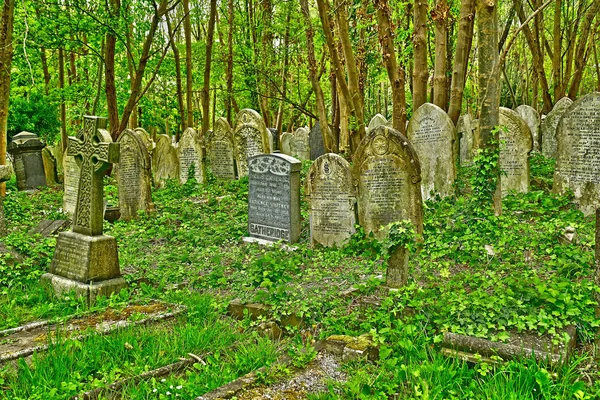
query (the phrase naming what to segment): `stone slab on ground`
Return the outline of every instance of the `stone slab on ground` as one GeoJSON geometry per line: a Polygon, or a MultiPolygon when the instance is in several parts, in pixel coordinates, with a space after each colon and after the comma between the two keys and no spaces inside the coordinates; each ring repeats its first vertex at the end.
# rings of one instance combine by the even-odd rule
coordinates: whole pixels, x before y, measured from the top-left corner
{"type": "MultiPolygon", "coordinates": [[[[227,309],[227,314],[236,319],[241,320],[245,318],[246,314],[253,320],[256,320],[260,318],[264,318],[268,320],[274,320],[270,305],[255,303],[244,304],[238,299],[235,300],[231,301],[227,309]]],[[[302,327],[305,323],[303,319],[292,313],[292,314],[284,317],[277,323],[282,326],[298,327],[302,327]]]]}
{"type": "Polygon", "coordinates": [[[48,237],[54,235],[63,230],[68,228],[70,226],[70,222],[66,220],[42,220],[38,225],[38,226],[30,230],[28,234],[39,234],[44,237],[48,237]]]}

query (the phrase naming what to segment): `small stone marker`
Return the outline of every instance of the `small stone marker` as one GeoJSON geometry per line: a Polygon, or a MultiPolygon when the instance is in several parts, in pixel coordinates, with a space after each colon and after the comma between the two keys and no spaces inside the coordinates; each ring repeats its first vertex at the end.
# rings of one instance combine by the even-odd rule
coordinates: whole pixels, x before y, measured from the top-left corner
{"type": "Polygon", "coordinates": [[[282,134],[281,139],[281,153],[292,156],[291,142],[293,139],[293,134],[288,132],[286,132],[282,134]]]}
{"type": "Polygon", "coordinates": [[[423,212],[421,192],[421,177],[419,160],[416,152],[407,138],[397,131],[388,127],[380,126],[367,134],[355,151],[352,173],[354,181],[357,186],[358,220],[368,234],[372,231],[377,239],[382,239],[388,234],[380,228],[397,221],[409,220],[413,223],[415,230],[420,235],[423,231],[423,212]]]}
{"type": "Polygon", "coordinates": [[[456,135],[454,125],[449,116],[439,107],[433,104],[425,103],[415,111],[408,125],[407,137],[417,153],[421,168],[421,187],[423,199],[427,200],[436,194],[445,197],[453,193],[453,186],[456,175],[455,165],[456,161],[456,135]]]}
{"type": "Polygon", "coordinates": [[[465,114],[460,116],[457,125],[457,132],[459,143],[460,165],[463,166],[467,166],[472,165],[474,156],[475,138],[475,132],[476,128],[470,114],[465,114]]]}
{"type": "Polygon", "coordinates": [[[519,105],[515,110],[524,120],[530,128],[533,139],[533,151],[540,152],[540,143],[541,121],[539,113],[532,107],[528,105],[519,105]]]}
{"type": "Polygon", "coordinates": [[[270,242],[275,242],[281,240],[294,243],[298,240],[300,233],[300,176],[301,162],[295,158],[282,154],[276,153],[274,154],[263,154],[252,157],[248,160],[249,174],[248,219],[250,238],[245,238],[246,241],[256,241],[260,239],[270,242]]]}
{"type": "Polygon", "coordinates": [[[308,170],[307,185],[307,194],[310,200],[310,225],[311,243],[329,247],[342,245],[355,231],[355,205],[356,201],[349,163],[342,157],[336,154],[328,153],[316,159],[308,170]]]}
{"type": "Polygon", "coordinates": [[[117,140],[120,146],[120,159],[116,169],[118,185],[120,214],[122,219],[126,221],[137,217],[139,211],[143,211],[147,212],[154,209],[151,197],[151,159],[141,134],[128,129],[123,131],[117,140]]]}
{"type": "Polygon", "coordinates": [[[206,142],[209,162],[214,176],[219,179],[235,179],[233,135],[232,129],[226,118],[220,117],[215,122],[214,130],[206,134],[206,142]]]}
{"type": "Polygon", "coordinates": [[[557,102],[550,113],[543,118],[541,123],[542,141],[542,152],[545,157],[550,158],[556,158],[557,146],[557,130],[559,122],[563,115],[573,102],[570,98],[564,97],[557,102]]]}
{"type": "Polygon", "coordinates": [[[73,230],[59,234],[53,259],[50,268],[50,272],[43,275],[41,280],[52,286],[58,295],[74,290],[77,295],[85,297],[90,304],[99,295],[109,295],[125,287],[126,283],[120,274],[116,239],[103,234],[103,180],[105,172],[111,164],[119,161],[119,144],[112,142],[110,134],[106,129],[106,119],[92,116],[84,116],[84,130],[75,137],[69,139],[68,155],[75,157],[81,169],[81,180],[77,197],[77,204],[74,216],[73,230]]]}
{"type": "Polygon", "coordinates": [[[168,179],[179,180],[179,162],[177,150],[173,145],[170,136],[163,134],[157,135],[156,147],[152,155],[152,169],[154,184],[157,188],[163,187],[168,179]]]}
{"type": "Polygon", "coordinates": [[[315,160],[319,157],[325,153],[324,141],[319,121],[313,127],[309,134],[310,150],[310,159],[315,160]]]}
{"type": "Polygon", "coordinates": [[[390,127],[391,125],[388,121],[384,116],[380,114],[376,114],[371,120],[368,125],[367,129],[367,133],[368,132],[375,129],[380,126],[386,126],[390,127]]]}
{"type": "Polygon", "coordinates": [[[238,177],[248,176],[248,159],[257,155],[271,153],[271,149],[269,141],[269,133],[261,116],[256,111],[249,109],[243,109],[238,114],[236,120],[236,126],[234,132],[234,140],[236,161],[237,167],[238,177]]]}
{"type": "Polygon", "coordinates": [[[72,217],[75,212],[78,190],[79,192],[80,174],[80,167],[76,162],[74,157],[64,153],[63,160],[63,169],[64,173],[63,180],[64,193],[63,194],[63,207],[64,213],[71,217],[72,217]]]}
{"type": "Polygon", "coordinates": [[[56,164],[56,160],[53,154],[52,148],[47,146],[41,151],[46,181],[47,185],[55,185],[58,181],[56,164]]]}
{"type": "Polygon", "coordinates": [[[532,149],[533,143],[531,132],[526,122],[522,119],[518,113],[508,108],[500,107],[499,124],[507,129],[499,130],[500,148],[500,154],[499,161],[500,169],[504,172],[501,177],[501,187],[503,196],[513,190],[520,193],[527,193],[529,190],[530,176],[529,155],[532,149]]]}
{"type": "Polygon", "coordinates": [[[302,127],[297,129],[294,133],[290,143],[291,150],[292,156],[302,161],[310,159],[310,154],[309,131],[306,127],[302,127]]]}
{"type": "Polygon", "coordinates": [[[194,176],[198,184],[202,184],[205,181],[203,172],[202,151],[201,144],[199,143],[197,131],[192,128],[187,128],[182,135],[178,144],[179,172],[179,179],[181,184],[187,183],[189,170],[192,164],[194,167],[194,176]]]}
{"type": "Polygon", "coordinates": [[[594,92],[578,99],[568,109],[564,114],[557,130],[557,144],[556,167],[554,177],[553,192],[564,194],[569,188],[574,194],[574,200],[585,215],[592,215],[600,205],[600,92],[594,92]]]}
{"type": "MultiPolygon", "coordinates": [[[[12,176],[14,172],[12,165],[0,165],[0,182],[5,182],[9,180],[12,176]]],[[[0,195],[0,236],[7,236],[7,230],[5,218],[4,213],[3,202],[4,198],[0,195]]]]}
{"type": "Polygon", "coordinates": [[[28,132],[21,132],[13,137],[7,148],[8,152],[13,156],[14,162],[14,169],[17,181],[17,186],[19,190],[28,190],[43,186],[46,186],[46,179],[43,160],[41,152],[45,146],[44,142],[40,140],[36,134],[28,132]]]}

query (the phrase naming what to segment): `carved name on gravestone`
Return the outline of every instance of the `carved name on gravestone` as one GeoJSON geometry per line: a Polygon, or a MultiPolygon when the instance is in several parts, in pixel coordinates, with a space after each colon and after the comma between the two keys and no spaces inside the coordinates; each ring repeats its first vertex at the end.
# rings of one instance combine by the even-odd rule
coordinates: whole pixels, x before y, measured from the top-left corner
{"type": "Polygon", "coordinates": [[[202,151],[197,132],[192,128],[187,128],[182,135],[178,144],[179,172],[179,179],[181,184],[187,182],[190,168],[193,164],[194,172],[194,177],[197,183],[204,183],[203,165],[202,158],[202,151]]]}
{"type": "Polygon", "coordinates": [[[434,193],[444,197],[452,194],[456,173],[455,167],[457,146],[454,124],[447,114],[439,107],[433,104],[425,103],[415,111],[408,125],[407,137],[417,153],[421,167],[421,184],[423,199],[427,201],[434,193]]]}
{"type": "Polygon", "coordinates": [[[376,114],[371,120],[367,128],[367,132],[368,132],[375,129],[380,126],[386,126],[391,127],[391,125],[384,116],[380,114],[376,114]]]}
{"type": "MultiPolygon", "coordinates": [[[[12,176],[14,172],[12,165],[0,165],[0,182],[5,182],[9,180],[12,176]]],[[[7,228],[4,213],[3,203],[4,197],[0,195],[0,236],[6,236],[7,232],[7,228]]]]}
{"type": "Polygon", "coordinates": [[[555,104],[552,110],[541,122],[542,142],[542,152],[545,157],[550,158],[555,158],[557,149],[557,128],[561,118],[565,112],[573,102],[570,98],[564,97],[555,104]]]}
{"type": "Polygon", "coordinates": [[[533,138],[533,151],[540,151],[540,143],[541,121],[539,113],[532,107],[528,105],[519,105],[515,110],[525,121],[529,127],[533,138]]]}
{"type": "Polygon", "coordinates": [[[56,164],[56,160],[53,154],[53,148],[48,146],[43,149],[41,153],[43,162],[46,181],[47,185],[55,185],[58,181],[56,164]]]}
{"type": "Polygon", "coordinates": [[[219,117],[215,123],[214,130],[206,134],[206,141],[209,161],[213,175],[219,179],[235,179],[233,136],[231,127],[225,118],[219,117]]]}
{"type": "Polygon", "coordinates": [[[465,114],[460,116],[457,125],[457,131],[459,142],[460,165],[467,166],[472,164],[474,155],[475,137],[475,125],[470,114],[465,114]]]}
{"type": "Polygon", "coordinates": [[[120,146],[120,159],[116,169],[117,175],[119,199],[120,213],[121,218],[127,221],[138,216],[138,211],[150,211],[154,209],[151,197],[151,159],[144,141],[139,133],[128,129],[121,133],[117,141],[120,146]]]}
{"type": "Polygon", "coordinates": [[[557,151],[553,190],[554,192],[563,194],[569,189],[573,191],[575,201],[585,215],[592,215],[600,205],[600,92],[594,92],[578,99],[568,109],[564,114],[557,131],[557,151]]]}
{"type": "Polygon", "coordinates": [[[292,156],[291,142],[293,139],[293,134],[288,132],[286,132],[282,134],[281,139],[281,153],[292,156]]]}
{"type": "Polygon", "coordinates": [[[77,295],[85,297],[89,302],[93,302],[98,295],[108,295],[126,286],[125,281],[120,275],[116,241],[112,236],[103,235],[103,180],[105,172],[111,164],[119,161],[119,144],[112,142],[110,134],[106,129],[106,118],[84,116],[84,129],[77,136],[69,138],[68,155],[74,156],[81,169],[81,175],[76,207],[73,223],[73,230],[59,234],[49,273],[43,275],[42,280],[52,286],[58,295],[74,290],[77,295]]]}
{"type": "Polygon", "coordinates": [[[310,151],[309,134],[309,130],[304,127],[299,127],[294,133],[290,143],[291,151],[291,155],[296,158],[302,161],[310,159],[310,151]]]}
{"type": "Polygon", "coordinates": [[[371,232],[379,239],[385,238],[386,232],[379,229],[395,221],[410,220],[419,234],[423,232],[423,213],[421,189],[421,172],[419,160],[416,151],[406,137],[399,132],[389,127],[380,126],[367,134],[358,147],[355,153],[352,170],[353,179],[357,186],[358,219],[367,234],[371,232]]]}
{"type": "Polygon", "coordinates": [[[319,121],[313,127],[309,134],[310,152],[310,159],[315,160],[322,155],[325,154],[324,141],[322,132],[319,121]]]}
{"type": "Polygon", "coordinates": [[[529,155],[532,149],[533,144],[531,132],[526,122],[515,111],[502,107],[500,109],[499,122],[500,126],[506,128],[499,131],[500,148],[499,162],[500,168],[503,172],[501,179],[501,187],[503,197],[510,191],[525,193],[529,192],[530,174],[529,155]]]}
{"type": "Polygon", "coordinates": [[[275,242],[281,240],[294,244],[299,239],[300,229],[300,176],[301,162],[293,157],[277,153],[259,155],[252,157],[248,160],[249,174],[248,215],[248,224],[250,236],[249,242],[252,238],[275,242]]]}
{"type": "Polygon", "coordinates": [[[34,189],[41,186],[46,186],[46,179],[43,161],[41,153],[46,144],[39,139],[37,135],[29,132],[21,132],[13,137],[7,148],[8,152],[13,156],[14,168],[17,181],[17,186],[19,190],[25,190],[34,189]]]}
{"type": "Polygon", "coordinates": [[[248,176],[248,159],[257,155],[271,153],[269,138],[269,133],[261,116],[256,111],[249,109],[244,109],[239,112],[236,118],[236,125],[234,133],[234,141],[236,162],[238,177],[248,176]]]}
{"type": "Polygon", "coordinates": [[[164,186],[166,181],[170,179],[175,180],[179,180],[179,162],[177,148],[173,146],[171,138],[167,135],[161,134],[157,136],[155,149],[152,155],[152,173],[155,187],[159,188],[164,186]]]}
{"type": "Polygon", "coordinates": [[[310,200],[310,227],[311,243],[326,246],[339,246],[346,242],[355,231],[355,198],[352,177],[349,163],[342,157],[336,154],[328,153],[316,159],[308,170],[307,183],[307,194],[310,200]]]}

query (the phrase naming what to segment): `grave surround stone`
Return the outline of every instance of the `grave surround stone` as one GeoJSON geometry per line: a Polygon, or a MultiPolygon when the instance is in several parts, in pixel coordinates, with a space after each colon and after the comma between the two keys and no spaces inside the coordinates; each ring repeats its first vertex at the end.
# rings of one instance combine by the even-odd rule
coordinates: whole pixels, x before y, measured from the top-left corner
{"type": "Polygon", "coordinates": [[[541,121],[539,113],[532,107],[528,105],[519,105],[515,110],[524,120],[530,128],[533,140],[533,151],[540,152],[541,125],[541,121]]]}
{"type": "Polygon", "coordinates": [[[310,159],[310,153],[309,132],[308,128],[302,127],[297,129],[294,133],[290,142],[291,153],[292,157],[294,157],[302,161],[310,159]]]}
{"type": "Polygon", "coordinates": [[[530,174],[529,155],[533,146],[533,141],[531,132],[528,125],[520,116],[517,112],[507,108],[500,107],[499,124],[507,129],[501,129],[499,133],[500,145],[500,155],[499,162],[500,168],[503,172],[501,179],[501,187],[503,196],[513,190],[520,193],[525,193],[529,192],[530,174]]]}
{"type": "Polygon", "coordinates": [[[324,141],[322,132],[321,127],[318,121],[313,127],[309,134],[310,152],[310,159],[314,161],[319,157],[325,153],[324,141]]]}
{"type": "Polygon", "coordinates": [[[181,184],[184,184],[188,179],[189,170],[192,165],[194,166],[194,176],[197,182],[201,184],[205,182],[204,175],[204,168],[202,158],[202,150],[197,131],[192,128],[187,128],[182,135],[178,144],[179,174],[179,180],[181,184]]]}
{"type": "Polygon", "coordinates": [[[219,117],[215,123],[214,130],[207,134],[206,139],[208,153],[208,157],[212,172],[215,177],[219,179],[235,179],[234,151],[232,129],[228,122],[224,117],[219,117]]]}
{"type": "Polygon", "coordinates": [[[166,181],[170,179],[174,180],[179,178],[179,161],[177,152],[177,148],[173,146],[171,138],[167,135],[161,134],[157,136],[156,143],[156,147],[152,155],[152,173],[155,187],[159,188],[164,186],[166,181]]]}
{"type": "Polygon", "coordinates": [[[29,132],[21,132],[13,137],[6,150],[13,156],[14,170],[17,180],[17,186],[19,190],[27,190],[34,189],[38,187],[46,186],[46,178],[43,160],[41,153],[46,144],[34,134],[29,132]]]}
{"type": "Polygon", "coordinates": [[[249,109],[243,109],[238,114],[236,118],[236,126],[234,132],[234,141],[236,162],[238,177],[248,176],[248,159],[260,154],[266,154],[271,153],[271,149],[269,139],[269,133],[261,116],[256,111],[249,109]]]}
{"type": "Polygon", "coordinates": [[[542,140],[542,152],[545,157],[550,158],[556,158],[557,146],[557,127],[563,115],[573,102],[570,98],[564,97],[555,104],[552,110],[541,122],[542,140]]]}

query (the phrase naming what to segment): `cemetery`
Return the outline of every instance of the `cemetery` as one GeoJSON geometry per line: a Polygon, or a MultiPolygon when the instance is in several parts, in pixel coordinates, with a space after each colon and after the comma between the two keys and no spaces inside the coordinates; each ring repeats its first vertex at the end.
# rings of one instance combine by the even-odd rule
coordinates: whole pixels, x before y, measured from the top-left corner
{"type": "Polygon", "coordinates": [[[5,1],[0,18],[0,104],[0,370],[0,399],[215,399],[600,399],[600,178],[600,69],[597,56],[600,1],[497,2],[414,2],[301,0],[297,2],[164,0],[101,3],[94,0],[63,5],[36,0],[22,3],[5,1]]]}

